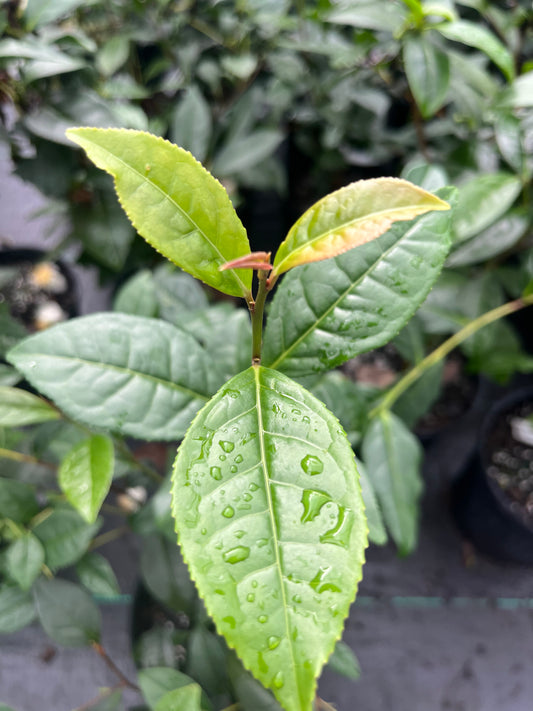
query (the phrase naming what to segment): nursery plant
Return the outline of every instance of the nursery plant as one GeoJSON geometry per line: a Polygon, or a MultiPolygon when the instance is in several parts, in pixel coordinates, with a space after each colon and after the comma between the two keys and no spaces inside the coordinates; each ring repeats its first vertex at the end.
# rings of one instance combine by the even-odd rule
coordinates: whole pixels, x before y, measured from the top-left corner
{"type": "MultiPolygon", "coordinates": [[[[123,314],[100,314],[73,320],[19,342],[6,357],[54,406],[15,388],[6,392],[13,412],[44,408],[48,418],[66,417],[95,431],[73,446],[59,468],[58,483],[67,500],[92,526],[113,479],[114,433],[142,439],[180,441],[172,481],[172,507],[181,551],[207,610],[229,646],[286,710],[308,711],[314,704],[316,679],[339,638],[361,576],[368,526],[353,449],[336,417],[304,386],[354,355],[387,342],[410,319],[437,277],[450,247],[448,189],[435,196],[404,180],[385,178],[353,183],[321,199],[294,224],[274,255],[252,251],[244,229],[223,187],[185,150],[141,131],[82,128],[67,132],[99,167],[112,174],[121,204],[136,229],[153,246],[183,270],[227,296],[245,299],[252,325],[228,352],[223,329],[219,340],[202,339],[194,326],[123,314]],[[276,286],[263,335],[265,301],[276,286]],[[250,366],[238,372],[245,342],[250,366]]],[[[410,550],[417,535],[408,509],[416,509],[420,486],[417,471],[419,447],[407,428],[386,408],[367,427],[367,502],[375,489],[387,524],[400,549],[410,550]]],[[[50,555],[37,558],[23,583],[43,600],[47,583],[39,573],[56,567],[50,555]]]]}

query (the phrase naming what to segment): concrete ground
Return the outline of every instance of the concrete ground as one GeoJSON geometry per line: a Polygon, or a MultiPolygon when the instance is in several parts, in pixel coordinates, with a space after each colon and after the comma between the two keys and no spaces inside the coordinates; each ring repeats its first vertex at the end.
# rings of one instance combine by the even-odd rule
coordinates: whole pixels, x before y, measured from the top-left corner
{"type": "MultiPolygon", "coordinates": [[[[343,711],[531,711],[533,707],[533,569],[496,564],[479,556],[465,560],[461,537],[453,524],[448,505],[449,487],[470,450],[484,405],[480,402],[479,409],[427,448],[425,464],[426,494],[423,502],[420,543],[415,554],[400,561],[392,547],[370,548],[359,595],[347,621],[344,639],[358,655],[362,670],[361,680],[352,682],[326,671],[320,683],[320,695],[343,711]]],[[[0,701],[19,711],[73,711],[96,695],[98,687],[114,684],[115,678],[92,650],[57,648],[36,626],[0,638],[0,701]]],[[[9,176],[8,158],[0,153],[0,237],[18,246],[42,246],[47,219],[29,220],[42,201],[34,191],[9,176]]],[[[136,678],[130,652],[130,609],[128,605],[103,606],[103,642],[112,658],[130,679],[136,678]]],[[[117,570],[123,593],[133,593],[136,584],[137,544],[131,539],[119,545],[115,542],[103,549],[117,570]]],[[[81,269],[83,313],[104,308],[109,296],[96,288],[95,274],[81,269]]],[[[130,693],[125,699],[129,707],[139,702],[137,695],[130,693]]]]}

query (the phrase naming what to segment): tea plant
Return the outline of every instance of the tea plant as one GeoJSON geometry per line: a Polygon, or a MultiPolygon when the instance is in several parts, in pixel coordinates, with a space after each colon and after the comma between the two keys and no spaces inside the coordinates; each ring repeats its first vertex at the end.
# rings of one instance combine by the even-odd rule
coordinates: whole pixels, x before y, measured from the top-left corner
{"type": "MultiPolygon", "coordinates": [[[[244,663],[286,710],[308,711],[312,707],[318,674],[334,648],[360,580],[367,538],[367,522],[352,447],[336,417],[302,384],[317,385],[315,378],[358,353],[384,344],[399,331],[426,297],[441,268],[450,247],[448,188],[437,197],[403,180],[384,178],[353,183],[316,203],[293,225],[271,262],[269,253],[252,252],[245,232],[224,189],[188,152],[152,135],[137,131],[79,128],[68,132],[97,166],[112,174],[121,204],[138,232],[172,262],[217,291],[245,300],[251,316],[251,330],[241,329],[237,348],[247,339],[252,364],[240,372],[242,354],[226,344],[233,329],[213,322],[218,337],[201,339],[193,321],[173,324],[151,318],[115,313],[79,318],[23,340],[8,353],[8,360],[67,416],[97,432],[74,446],[61,465],[58,482],[68,500],[89,521],[94,522],[113,475],[113,433],[169,441],[181,439],[172,480],[172,505],[180,547],[205,606],[219,630],[244,663]],[[269,311],[263,340],[264,309],[267,296],[282,275],[269,311]],[[258,278],[253,292],[253,270],[258,278]]],[[[369,475],[362,478],[370,518],[377,517],[374,489],[387,525],[400,550],[410,551],[416,538],[419,446],[404,425],[385,407],[368,425],[366,453],[369,475]]],[[[42,586],[37,563],[27,585],[42,586]]],[[[22,412],[24,395],[10,391],[22,412]]],[[[56,416],[57,410],[48,406],[46,416],[56,416]]]]}

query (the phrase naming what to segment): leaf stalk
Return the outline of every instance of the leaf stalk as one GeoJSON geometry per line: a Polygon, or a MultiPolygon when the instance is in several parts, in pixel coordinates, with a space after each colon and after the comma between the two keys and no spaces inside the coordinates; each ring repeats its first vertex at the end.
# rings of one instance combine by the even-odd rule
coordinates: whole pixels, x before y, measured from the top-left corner
{"type": "Polygon", "coordinates": [[[267,280],[269,271],[260,269],[258,272],[258,288],[256,298],[253,304],[249,307],[251,316],[252,326],[252,365],[259,365],[261,361],[263,325],[264,309],[266,298],[268,291],[267,280]]]}

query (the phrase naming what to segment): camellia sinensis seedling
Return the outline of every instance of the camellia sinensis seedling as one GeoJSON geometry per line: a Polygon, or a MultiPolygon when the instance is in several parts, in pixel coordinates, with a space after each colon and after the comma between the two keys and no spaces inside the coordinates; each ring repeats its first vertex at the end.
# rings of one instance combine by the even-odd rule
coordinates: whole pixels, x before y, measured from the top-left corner
{"type": "MultiPolygon", "coordinates": [[[[104,429],[147,439],[182,440],[173,471],[172,504],[180,548],[206,607],[227,643],[287,711],[311,711],[318,676],[339,638],[362,573],[367,537],[367,520],[353,450],[336,417],[298,380],[330,370],[358,353],[381,346],[394,336],[422,303],[440,271],[450,245],[448,191],[437,197],[406,181],[386,178],[355,182],[321,199],[294,224],[274,255],[252,252],[247,235],[223,187],[187,151],[142,131],[82,128],[68,130],[69,138],[80,145],[95,164],[112,175],[121,204],[138,232],[174,264],[221,293],[244,299],[251,314],[250,367],[229,377],[218,361],[216,344],[206,348],[185,329],[154,319],[106,313],[75,320],[28,339],[13,349],[8,357],[27,378],[73,419],[104,429]],[[276,290],[263,336],[265,300],[282,275],[276,290]]],[[[394,502],[401,499],[416,508],[420,485],[393,469],[403,460],[419,456],[408,432],[389,411],[380,410],[367,441],[369,473],[387,525],[400,548],[413,547],[413,524],[397,515],[394,502]],[[380,450],[379,442],[386,439],[393,448],[380,450]]],[[[91,510],[96,513],[105,492],[99,491],[91,510]]]]}

